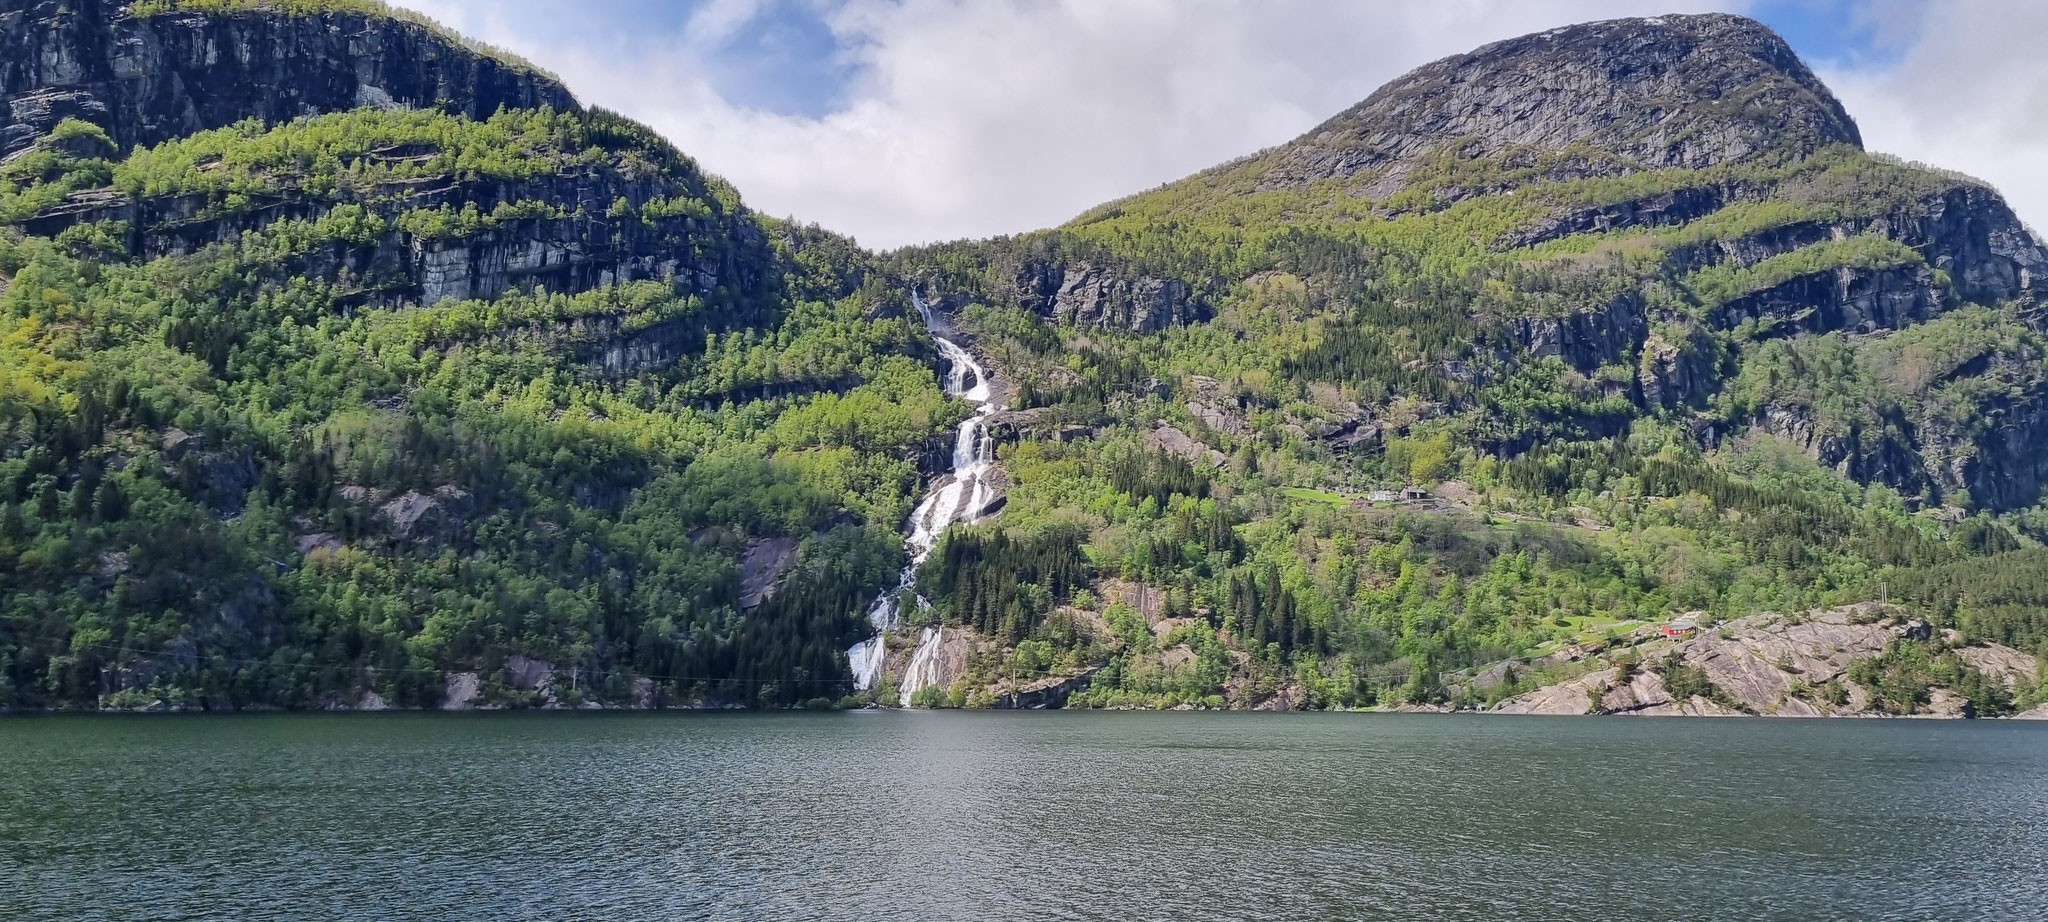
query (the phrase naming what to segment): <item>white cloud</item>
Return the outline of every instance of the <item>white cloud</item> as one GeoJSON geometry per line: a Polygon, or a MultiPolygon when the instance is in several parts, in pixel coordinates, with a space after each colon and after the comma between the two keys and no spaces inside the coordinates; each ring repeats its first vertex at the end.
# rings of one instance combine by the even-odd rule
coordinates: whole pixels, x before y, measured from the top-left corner
{"type": "MultiPolygon", "coordinates": [[[[703,33],[657,59],[551,41],[544,22],[510,22],[494,0],[401,0],[456,28],[512,49],[562,74],[581,98],[646,120],[739,189],[760,211],[812,220],[878,247],[1023,231],[1058,223],[1101,201],[1138,191],[1295,136],[1415,65],[1486,42],[1570,22],[1728,4],[1657,0],[1444,0],[1423,4],[1364,4],[1290,0],[849,0],[829,14],[831,24],[856,71],[842,106],[818,118],[781,115],[732,105],[717,92],[702,65],[703,33]]],[[[696,12],[691,24],[717,35],[730,34],[759,4],[721,0],[696,12]]]]}
{"type": "Polygon", "coordinates": [[[2048,4],[1984,0],[1945,0],[1937,4],[1884,3],[1871,11],[1882,34],[1898,37],[1900,58],[1884,70],[1818,69],[1860,125],[1867,147],[1971,174],[1998,186],[2020,216],[2038,228],[2048,227],[2048,58],[2039,54],[2040,36],[2048,33],[2048,4]]]}
{"type": "MultiPolygon", "coordinates": [[[[545,22],[512,21],[495,0],[402,0],[457,28],[511,48],[564,75],[579,96],[649,122],[712,170],[732,180],[756,209],[819,222],[877,247],[1023,231],[1058,223],[1093,205],[1289,139],[1414,66],[1494,40],[1575,21],[1710,7],[1742,8],[1749,0],[1440,0],[1430,3],[1339,3],[1322,0],[843,0],[828,16],[855,76],[836,110],[818,117],[782,115],[734,105],[719,94],[704,63],[716,45],[764,7],[758,0],[716,0],[692,14],[683,42],[656,57],[554,40],[545,22]]],[[[1979,174],[2009,191],[2023,215],[2048,216],[2048,178],[2035,169],[2048,149],[2044,63],[2026,48],[2048,25],[2048,7],[1989,0],[1944,0],[1943,7],[1872,0],[1864,15],[1904,49],[1896,70],[1826,72],[1874,148],[1979,174]]]]}

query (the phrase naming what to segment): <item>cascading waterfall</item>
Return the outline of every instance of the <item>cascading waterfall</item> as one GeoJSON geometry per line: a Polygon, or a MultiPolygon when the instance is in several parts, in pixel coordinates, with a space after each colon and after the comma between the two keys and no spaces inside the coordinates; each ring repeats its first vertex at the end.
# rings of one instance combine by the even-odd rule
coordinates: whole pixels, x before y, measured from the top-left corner
{"type": "MultiPolygon", "coordinates": [[[[904,528],[909,559],[896,588],[877,599],[868,614],[877,634],[847,651],[857,689],[870,689],[881,672],[885,657],[884,632],[898,624],[897,598],[912,585],[917,567],[924,561],[946,529],[956,523],[972,524],[996,497],[990,481],[994,470],[994,443],[987,426],[988,418],[1002,409],[984,369],[967,350],[944,335],[935,315],[915,292],[911,297],[948,366],[942,388],[947,394],[976,404],[976,412],[958,426],[950,473],[939,478],[915,508],[904,528]]],[[[904,699],[939,680],[938,652],[943,641],[943,627],[924,627],[899,690],[904,699]]]]}

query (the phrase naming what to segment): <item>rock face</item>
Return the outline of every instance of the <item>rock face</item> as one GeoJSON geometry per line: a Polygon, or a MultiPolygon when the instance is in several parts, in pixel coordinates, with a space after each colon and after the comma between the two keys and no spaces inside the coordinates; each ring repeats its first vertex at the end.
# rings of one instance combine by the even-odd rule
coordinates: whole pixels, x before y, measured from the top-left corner
{"type": "Polygon", "coordinates": [[[1932,267],[1946,271],[1962,298],[1990,305],[2009,299],[2038,303],[2048,292],[2048,249],[2035,239],[1997,191],[1972,183],[1963,183],[1924,198],[1917,207],[1861,222],[1845,222],[1829,227],[1833,234],[1879,233],[1922,251],[1932,267]]]}
{"type": "Polygon", "coordinates": [[[1000,709],[1057,709],[1065,706],[1067,701],[1075,692],[1085,690],[1092,681],[1095,669],[1072,676],[1050,676],[1035,682],[1027,683],[1009,693],[996,696],[991,706],[1000,709]]]}
{"type": "Polygon", "coordinates": [[[1530,355],[1559,357],[1582,372],[1590,371],[1604,364],[1624,360],[1637,350],[1649,335],[1647,314],[1641,296],[1631,291],[1602,308],[1558,317],[1513,317],[1508,324],[1510,336],[1530,355]]]}
{"type": "Polygon", "coordinates": [[[1652,333],[1643,343],[1636,381],[1644,407],[1671,407],[1700,403],[1712,392],[1717,374],[1716,344],[1705,330],[1695,325],[1681,323],[1675,337],[1652,333]]]}
{"type": "Polygon", "coordinates": [[[0,157],[20,150],[64,118],[75,117],[101,125],[123,150],[253,118],[273,123],[307,115],[366,106],[442,107],[475,117],[486,117],[501,107],[574,109],[577,101],[562,84],[526,65],[483,50],[441,30],[399,18],[344,11],[297,14],[271,10],[206,15],[172,12],[137,16],[121,0],[0,0],[0,157]]]}
{"type": "MultiPolygon", "coordinates": [[[[1407,164],[1450,143],[1464,144],[1466,155],[1487,156],[1515,150],[1558,155],[1578,150],[1642,167],[1701,167],[1779,151],[1797,156],[1834,143],[1862,144],[1857,127],[1836,99],[1775,33],[1750,19],[1711,14],[1617,20],[1572,26],[1500,42],[1418,68],[1273,154],[1267,186],[1289,185],[1407,164]]],[[[1589,161],[1575,168],[1598,173],[1614,168],[1589,161]]]]}
{"type": "MultiPolygon", "coordinates": [[[[1606,666],[1507,700],[1493,710],[1505,714],[1606,714],[1652,716],[1723,716],[1756,715],[1789,717],[1862,716],[1874,713],[1867,691],[1846,679],[1853,664],[1879,655],[1898,638],[1930,639],[1928,625],[1904,618],[1897,610],[1874,604],[1861,604],[1797,615],[1763,614],[1737,619],[1682,643],[1654,642],[1638,647],[1638,665],[1626,668],[1606,666]],[[1666,657],[1674,657],[1687,668],[1698,670],[1713,687],[1712,697],[1695,694],[1676,701],[1658,670],[1666,657]],[[1832,698],[1823,688],[1839,688],[1832,698]]],[[[1993,643],[1959,648],[1962,661],[2013,688],[2031,679],[2037,664],[2032,656],[1993,643]]],[[[1927,716],[1968,716],[1966,701],[1947,689],[1934,689],[1924,710],[1927,716]]]]}
{"type": "Polygon", "coordinates": [[[1845,330],[1865,332],[1877,329],[1897,329],[1932,318],[1943,309],[1944,299],[1930,272],[1924,267],[1912,266],[1891,269],[1869,270],[1845,268],[1801,276],[1722,304],[1710,312],[1709,319],[1716,327],[1731,328],[1746,321],[1758,323],[1764,335],[1788,335],[1799,332],[1824,333],[1845,330]]]}
{"type": "Polygon", "coordinates": [[[1493,249],[1504,251],[1525,247],[1575,234],[1612,231],[1638,227],[1654,227],[1681,224],[1706,216],[1726,204],[1725,190],[1710,186],[1674,190],[1638,199],[1561,210],[1533,224],[1507,233],[1494,242],[1493,249]]]}
{"type": "Polygon", "coordinates": [[[451,672],[444,677],[445,688],[442,700],[438,707],[442,710],[470,710],[475,708],[479,702],[482,685],[480,674],[473,672],[451,672]]]}
{"type": "Polygon", "coordinates": [[[744,610],[757,607],[772,596],[782,578],[796,562],[800,545],[797,540],[785,537],[750,539],[742,556],[742,590],[739,604],[744,610]]]}
{"type": "MultiPolygon", "coordinates": [[[[392,227],[372,240],[325,240],[274,265],[277,277],[325,281],[351,293],[352,306],[393,306],[495,296],[513,289],[576,293],[638,280],[668,281],[677,291],[712,297],[716,291],[757,292],[770,247],[758,224],[743,210],[639,214],[644,205],[708,197],[693,167],[653,171],[641,158],[623,157],[512,180],[466,175],[426,176],[314,196],[285,184],[271,193],[250,192],[247,207],[225,209],[216,197],[188,195],[133,199],[109,189],[82,193],[24,223],[28,233],[52,236],[83,222],[126,227],[128,250],[138,258],[188,254],[285,220],[318,220],[337,204],[362,204],[392,227]],[[478,231],[423,237],[391,226],[402,212],[474,206],[481,212],[545,204],[538,216],[500,219],[478,231]]],[[[253,118],[268,123],[368,106],[435,108],[479,119],[504,108],[579,109],[575,98],[553,78],[400,13],[255,9],[237,12],[133,14],[128,4],[106,0],[0,0],[0,156],[25,149],[62,118],[78,117],[101,125],[123,150],[253,118]]],[[[612,376],[666,365],[701,341],[707,325],[736,319],[701,315],[629,328],[618,314],[595,314],[507,334],[542,339],[612,376]]],[[[371,151],[369,159],[421,160],[433,150],[371,151]]]]}
{"type": "Polygon", "coordinates": [[[1149,332],[1205,318],[1206,308],[1185,281],[1147,276],[1130,277],[1089,263],[1032,262],[1020,268],[1014,279],[1015,302],[1022,308],[1065,323],[1086,327],[1107,327],[1149,332]]]}
{"type": "MultiPolygon", "coordinates": [[[[1783,438],[1823,465],[1859,481],[1884,483],[1907,493],[1915,493],[1933,482],[1945,489],[1958,489],[1966,485],[1951,476],[1944,476],[1943,466],[1926,461],[1915,447],[1902,441],[1898,434],[1912,429],[1904,419],[1886,418],[1886,431],[1867,433],[1859,426],[1840,433],[1823,433],[1812,411],[1802,407],[1771,406],[1762,410],[1751,430],[1783,438]]],[[[2000,509],[1992,495],[1982,497],[2000,509]]]]}
{"type": "MultiPolygon", "coordinates": [[[[337,203],[358,203],[386,218],[411,210],[474,205],[486,215],[501,205],[544,202],[557,212],[549,216],[512,219],[473,233],[429,238],[392,229],[371,242],[328,241],[276,265],[279,274],[332,280],[356,291],[360,304],[381,306],[494,296],[514,288],[572,293],[634,280],[664,280],[685,291],[707,294],[722,285],[745,289],[758,285],[768,242],[744,211],[698,216],[676,214],[622,221],[609,214],[616,201],[637,209],[653,201],[702,194],[670,179],[609,164],[583,164],[574,170],[517,181],[426,177],[401,190],[376,187],[324,197],[283,197],[250,211],[220,214],[210,200],[191,196],[134,200],[109,192],[30,220],[26,228],[37,235],[54,235],[75,224],[93,221],[126,222],[130,250],[142,258],[187,254],[284,219],[317,220],[337,203]]],[[[591,360],[615,373],[667,362],[682,343],[662,341],[658,328],[633,337],[589,325],[578,333],[608,345],[591,360]]]]}
{"type": "Polygon", "coordinates": [[[1177,428],[1162,421],[1155,421],[1154,425],[1146,434],[1147,441],[1151,446],[1209,469],[1221,468],[1228,460],[1224,454],[1194,439],[1177,428]]]}

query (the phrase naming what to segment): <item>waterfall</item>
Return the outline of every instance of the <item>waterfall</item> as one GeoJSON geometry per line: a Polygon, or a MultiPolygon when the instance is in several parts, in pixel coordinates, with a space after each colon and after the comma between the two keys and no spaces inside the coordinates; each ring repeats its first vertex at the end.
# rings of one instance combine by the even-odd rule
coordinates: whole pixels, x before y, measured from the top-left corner
{"type": "Polygon", "coordinates": [[[938,684],[940,679],[939,653],[943,643],[943,628],[939,626],[926,626],[921,632],[919,641],[905,670],[900,691],[906,705],[914,693],[922,688],[938,684]]]}
{"type": "MultiPolygon", "coordinates": [[[[867,614],[877,634],[847,651],[857,689],[872,688],[885,660],[884,632],[898,623],[897,598],[912,585],[917,567],[924,561],[946,529],[956,523],[973,523],[996,496],[990,481],[994,468],[995,445],[986,421],[1001,408],[986,372],[970,352],[946,336],[929,306],[914,292],[911,297],[948,366],[942,385],[945,393],[977,405],[975,413],[957,427],[950,472],[936,479],[903,526],[909,559],[895,589],[878,598],[867,614]]],[[[900,691],[906,701],[917,688],[938,682],[942,630],[929,626],[922,632],[900,691]]]]}

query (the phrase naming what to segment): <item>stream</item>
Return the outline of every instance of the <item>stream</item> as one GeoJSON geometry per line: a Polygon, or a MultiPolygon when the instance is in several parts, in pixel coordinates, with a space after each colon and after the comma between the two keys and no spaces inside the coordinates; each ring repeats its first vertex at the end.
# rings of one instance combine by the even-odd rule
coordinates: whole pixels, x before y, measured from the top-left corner
{"type": "MultiPolygon", "coordinates": [[[[942,385],[945,393],[977,405],[974,414],[959,424],[953,450],[951,472],[936,478],[905,524],[905,544],[909,557],[896,588],[879,596],[867,614],[877,633],[847,651],[857,690],[868,690],[878,679],[886,658],[885,633],[900,622],[899,599],[912,585],[917,570],[950,525],[977,522],[997,494],[991,484],[995,447],[987,427],[988,419],[1003,408],[983,367],[965,348],[943,334],[943,327],[925,301],[913,292],[912,299],[948,366],[942,385]]],[[[934,624],[923,628],[898,691],[905,701],[918,689],[939,683],[942,627],[934,624]]],[[[927,603],[920,597],[915,600],[921,610],[927,603]]]]}

